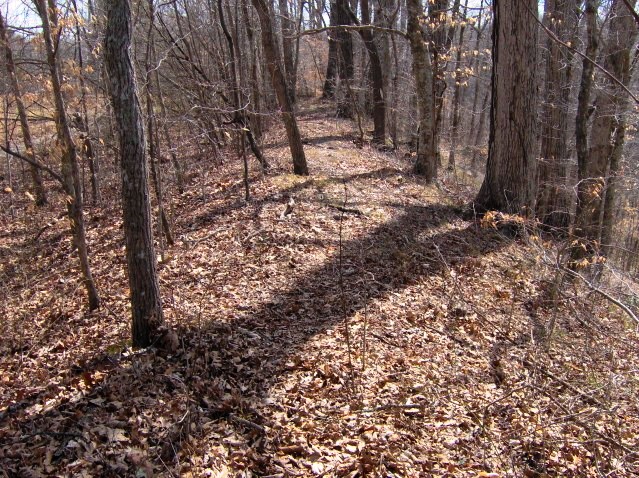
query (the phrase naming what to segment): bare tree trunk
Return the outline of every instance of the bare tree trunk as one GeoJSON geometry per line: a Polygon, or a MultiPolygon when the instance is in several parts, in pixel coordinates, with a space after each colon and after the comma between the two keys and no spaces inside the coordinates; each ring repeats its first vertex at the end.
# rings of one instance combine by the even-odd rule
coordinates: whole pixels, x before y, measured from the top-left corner
{"type": "MultiPolygon", "coordinates": [[[[331,30],[328,36],[328,41],[329,45],[326,72],[322,97],[325,99],[330,99],[335,96],[338,74],[339,39],[337,31],[331,30]]],[[[331,3],[329,20],[330,18],[330,26],[335,26],[339,25],[339,15],[338,11],[339,5],[339,1],[333,0],[331,3]]]]}
{"type": "MultiPolygon", "coordinates": [[[[429,3],[429,20],[432,30],[431,38],[432,50],[433,88],[432,93],[434,96],[435,113],[434,122],[434,140],[438,158],[438,162],[441,163],[440,149],[440,141],[444,102],[444,98],[447,86],[445,75],[448,65],[448,56],[453,39],[454,25],[447,27],[447,21],[449,9],[449,0],[431,0],[429,3]]],[[[451,17],[456,19],[460,6],[460,0],[454,0],[451,10],[451,17]]]]}
{"type": "Polygon", "coordinates": [[[407,32],[409,38],[413,60],[413,72],[415,77],[417,90],[419,111],[419,136],[417,158],[414,168],[415,173],[423,176],[429,181],[434,181],[437,176],[437,154],[434,133],[434,119],[435,111],[432,93],[433,77],[429,54],[425,43],[422,37],[421,22],[423,9],[420,0],[407,0],[407,11],[408,15],[407,32]]]}
{"type": "MultiPolygon", "coordinates": [[[[323,98],[333,98],[338,92],[337,105],[337,116],[349,119],[353,114],[352,100],[349,96],[350,83],[354,75],[352,38],[350,32],[340,29],[334,29],[329,32],[329,49],[326,74],[323,90],[323,98]],[[338,77],[339,78],[340,91],[336,91],[338,77]]],[[[335,0],[331,2],[330,26],[350,25],[352,21],[349,14],[348,0],[335,0]]]]}
{"type": "MultiPolygon", "coordinates": [[[[177,157],[174,144],[167,124],[168,116],[162,90],[162,87],[157,69],[154,69],[154,77],[156,85],[162,118],[162,127],[164,136],[171,159],[172,164],[175,172],[177,187],[180,194],[184,192],[185,181],[184,172],[181,164],[177,157]]],[[[154,59],[155,57],[155,50],[154,52],[154,59]]]]}
{"type": "MultiPolygon", "coordinates": [[[[373,103],[373,121],[374,125],[373,142],[380,144],[384,144],[386,140],[385,120],[386,118],[386,106],[383,93],[384,86],[382,65],[377,46],[375,45],[373,32],[369,29],[359,30],[369,55],[370,63],[370,73],[372,85],[373,103]]],[[[370,13],[368,0],[361,0],[362,25],[371,25],[370,13]]]]}
{"type": "MultiPolygon", "coordinates": [[[[605,238],[608,246],[612,235],[613,217],[611,208],[606,218],[605,209],[605,202],[614,200],[614,181],[610,182],[609,175],[615,175],[619,167],[625,132],[625,118],[628,107],[628,95],[620,85],[605,76],[594,103],[594,120],[591,128],[589,148],[584,156],[584,144],[580,142],[581,152],[579,167],[578,205],[574,233],[579,242],[579,247],[573,249],[573,259],[580,259],[588,255],[609,252],[609,247],[602,247],[602,239],[605,238]],[[603,224],[609,230],[603,231],[603,224]]],[[[624,0],[615,0],[611,7],[610,22],[603,53],[604,68],[608,71],[624,85],[628,86],[630,79],[630,53],[637,36],[637,30],[634,19],[624,0]]],[[[629,0],[630,7],[634,7],[636,0],[629,0]]]]}
{"type": "Polygon", "coordinates": [[[98,308],[100,304],[99,296],[92,275],[89,261],[84,220],[81,181],[77,158],[76,146],[72,137],[64,99],[62,94],[61,75],[58,62],[56,56],[57,48],[54,44],[51,26],[57,26],[56,8],[54,0],[36,0],[37,9],[42,21],[43,34],[54,99],[56,118],[56,127],[58,140],[62,148],[61,168],[65,192],[68,196],[67,205],[74,245],[77,249],[85,288],[87,292],[89,309],[94,310],[98,308]]]}
{"type": "MultiPolygon", "coordinates": [[[[462,70],[461,65],[463,44],[465,29],[465,22],[460,25],[458,49],[456,55],[455,74],[455,83],[453,103],[453,115],[451,136],[449,157],[448,160],[448,169],[454,172],[456,165],[455,156],[458,138],[460,118],[459,112],[462,81],[462,70]]],[[[466,0],[464,8],[464,18],[466,17],[468,6],[468,0],[466,0]]]]}
{"type": "MultiPolygon", "coordinates": [[[[479,93],[481,84],[483,80],[481,75],[482,71],[482,67],[481,62],[478,56],[474,56],[472,69],[473,69],[475,78],[474,87],[472,113],[470,117],[470,130],[469,135],[472,139],[475,135],[475,131],[479,93]]],[[[477,26],[475,29],[476,35],[474,48],[474,52],[479,54],[480,46],[484,31],[489,23],[487,20],[482,22],[483,14],[484,0],[481,0],[480,5],[481,10],[480,11],[477,22],[477,26]]]]}
{"type": "Polygon", "coordinates": [[[289,97],[292,104],[296,103],[296,95],[297,73],[295,67],[296,63],[294,55],[293,37],[295,33],[294,21],[291,19],[289,11],[288,0],[279,0],[279,11],[281,20],[282,40],[284,67],[288,87],[289,97]]]}
{"type": "MultiPolygon", "coordinates": [[[[8,33],[4,18],[0,11],[0,42],[4,45],[5,61],[5,66],[12,91],[16,101],[25,150],[25,155],[35,160],[35,152],[29,123],[26,108],[24,104],[18,79],[15,70],[15,65],[13,57],[13,53],[10,46],[8,33]]],[[[40,170],[33,165],[30,165],[30,172],[33,184],[36,202],[37,206],[47,205],[47,197],[40,170]]]]}
{"type": "Polygon", "coordinates": [[[486,116],[486,112],[488,109],[488,102],[491,96],[491,91],[488,89],[485,94],[484,98],[482,102],[479,120],[477,128],[475,132],[471,162],[471,167],[474,171],[477,166],[477,160],[479,156],[479,152],[482,136],[484,133],[485,120],[486,116]]]}
{"type": "Polygon", "coordinates": [[[234,41],[226,25],[224,13],[221,0],[217,2],[221,26],[229,48],[230,62],[230,69],[233,104],[234,109],[233,118],[233,123],[244,130],[248,139],[252,151],[264,170],[268,169],[268,164],[255,140],[250,128],[250,125],[240,101],[240,90],[235,45],[234,41]]]}
{"type": "Polygon", "coordinates": [[[105,64],[110,80],[110,92],[119,131],[122,178],[122,199],[129,282],[131,297],[133,346],[146,347],[158,339],[163,318],[156,266],[156,259],[152,233],[151,212],[148,185],[148,174],[145,153],[146,148],[142,115],[137,94],[134,71],[129,52],[132,30],[130,0],[111,0],[107,16],[107,28],[105,34],[105,64]]]}
{"type": "Polygon", "coordinates": [[[76,17],[75,20],[75,27],[76,45],[78,58],[80,91],[81,97],[80,96],[81,114],[77,121],[79,128],[83,133],[81,150],[89,166],[92,196],[92,204],[97,204],[100,200],[99,175],[99,164],[96,157],[89,132],[88,113],[86,99],[86,94],[84,65],[79,12],[77,7],[76,0],[72,1],[76,17]]]}
{"type": "Polygon", "coordinates": [[[260,110],[260,103],[261,99],[258,69],[258,43],[255,39],[255,35],[252,25],[252,19],[247,4],[247,0],[242,0],[241,6],[245,21],[245,25],[249,47],[251,51],[251,58],[249,59],[251,67],[251,74],[250,78],[251,90],[250,96],[252,105],[252,111],[249,115],[251,126],[255,142],[262,136],[262,128],[260,110]]]}
{"type": "MultiPolygon", "coordinates": [[[[568,120],[569,104],[572,85],[572,68],[573,54],[557,43],[555,39],[549,37],[546,43],[545,80],[545,100],[542,108],[541,137],[541,149],[539,169],[539,186],[536,213],[542,223],[554,229],[567,231],[570,220],[569,199],[566,188],[566,182],[568,147],[568,120]]],[[[567,42],[571,40],[577,26],[577,10],[579,2],[575,0],[547,0],[545,4],[545,24],[560,40],[567,42]]]]}
{"type": "Polygon", "coordinates": [[[269,69],[274,90],[276,94],[287,133],[289,145],[292,156],[294,173],[301,175],[308,175],[308,169],[302,143],[300,134],[294,112],[287,91],[286,79],[282,71],[279,59],[277,53],[276,43],[271,18],[266,0],[252,0],[253,5],[257,11],[261,26],[262,42],[267,64],[269,69]]]}
{"type": "Polygon", "coordinates": [[[485,211],[494,209],[509,213],[529,215],[532,209],[535,192],[535,178],[537,161],[536,138],[537,116],[537,71],[536,56],[538,29],[537,23],[529,16],[537,10],[536,0],[521,0],[512,4],[503,0],[494,0],[492,98],[488,161],[484,180],[476,200],[478,207],[485,211]]]}
{"type": "Polygon", "coordinates": [[[148,126],[147,128],[149,147],[149,157],[151,168],[151,174],[156,196],[158,212],[158,218],[160,233],[160,249],[163,261],[164,259],[164,244],[162,240],[162,232],[168,245],[173,245],[174,241],[170,226],[164,205],[164,196],[160,165],[159,163],[160,155],[160,145],[154,105],[152,69],[151,63],[153,48],[155,15],[154,0],[148,0],[149,14],[149,26],[147,34],[147,44],[145,58],[145,67],[146,73],[145,77],[146,91],[147,121],[148,126]]]}
{"type": "Polygon", "coordinates": [[[578,166],[577,205],[575,223],[572,231],[574,238],[572,242],[571,258],[574,265],[593,251],[588,238],[597,237],[587,213],[590,209],[595,210],[589,204],[596,192],[597,185],[592,183],[588,175],[589,152],[588,147],[588,121],[592,88],[594,81],[594,66],[592,61],[587,60],[596,58],[598,47],[597,14],[598,0],[586,0],[585,9],[585,15],[587,27],[587,38],[586,57],[583,61],[580,89],[578,95],[578,102],[575,131],[578,166]]]}

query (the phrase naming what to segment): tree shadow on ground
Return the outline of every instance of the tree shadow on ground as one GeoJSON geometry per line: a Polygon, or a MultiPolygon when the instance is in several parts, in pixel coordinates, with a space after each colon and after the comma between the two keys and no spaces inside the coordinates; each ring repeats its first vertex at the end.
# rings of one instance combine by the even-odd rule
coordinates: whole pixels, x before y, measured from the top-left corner
{"type": "MultiPolygon", "coordinates": [[[[51,407],[29,404],[30,413],[15,413],[5,417],[0,439],[8,445],[3,450],[8,476],[24,475],[29,466],[47,466],[50,473],[63,468],[67,474],[88,465],[99,476],[124,476],[133,468],[148,466],[166,470],[178,457],[190,434],[202,433],[202,422],[223,422],[243,436],[251,450],[248,467],[257,472],[272,472],[268,443],[261,428],[269,426],[271,418],[258,411],[271,390],[289,371],[289,361],[313,338],[365,308],[369,304],[442,272],[445,268],[471,260],[497,250],[507,244],[499,234],[461,221],[456,207],[434,206],[406,206],[397,219],[386,222],[362,237],[344,241],[341,255],[336,251],[322,266],[306,269],[301,265],[289,285],[258,305],[234,312],[232,321],[214,320],[180,329],[181,343],[178,351],[169,355],[150,350],[139,354],[109,354],[97,361],[98,367],[87,366],[69,374],[68,383],[76,390],[51,407]],[[165,396],[181,397],[169,403],[165,396]]],[[[203,451],[185,448],[183,453],[193,455],[203,451]]]]}

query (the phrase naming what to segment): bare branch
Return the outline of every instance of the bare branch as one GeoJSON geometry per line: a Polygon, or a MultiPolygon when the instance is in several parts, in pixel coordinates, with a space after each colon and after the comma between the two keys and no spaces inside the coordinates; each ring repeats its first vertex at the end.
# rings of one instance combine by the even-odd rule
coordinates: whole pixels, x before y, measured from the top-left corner
{"type": "Polygon", "coordinates": [[[598,293],[620,308],[624,312],[633,320],[639,325],[639,318],[633,313],[631,309],[620,301],[601,289],[597,287],[580,274],[566,267],[561,268],[570,275],[577,278],[581,279],[591,290],[598,293]]]}
{"type": "Polygon", "coordinates": [[[4,146],[0,144],[0,149],[6,153],[21,160],[26,162],[31,165],[46,172],[59,182],[64,186],[64,181],[61,175],[60,175],[50,168],[44,164],[34,159],[32,159],[17,152],[10,149],[8,145],[4,146]]]}
{"type": "Polygon", "coordinates": [[[589,62],[603,73],[619,86],[639,105],[639,98],[630,91],[626,85],[625,85],[609,71],[592,59],[567,43],[561,40],[538,18],[536,13],[531,10],[530,8],[526,7],[531,15],[551,39],[589,62]]]}
{"type": "Polygon", "coordinates": [[[293,38],[316,34],[334,30],[342,30],[359,32],[364,30],[368,30],[391,34],[400,36],[407,39],[406,33],[396,29],[383,27],[372,25],[338,25],[336,26],[330,26],[321,28],[305,30],[294,36],[293,38]]]}
{"type": "Polygon", "coordinates": [[[623,0],[624,5],[625,4],[628,9],[630,13],[634,18],[637,25],[639,28],[639,13],[636,12],[633,7],[629,0],[623,0]]]}

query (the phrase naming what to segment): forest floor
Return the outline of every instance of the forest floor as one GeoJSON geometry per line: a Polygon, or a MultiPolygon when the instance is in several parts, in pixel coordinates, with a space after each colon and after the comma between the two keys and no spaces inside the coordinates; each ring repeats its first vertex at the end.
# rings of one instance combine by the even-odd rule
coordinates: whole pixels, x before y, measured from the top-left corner
{"type": "Polygon", "coordinates": [[[202,159],[189,161],[190,182],[184,194],[169,192],[176,244],[167,248],[159,269],[166,321],[180,335],[177,351],[131,350],[125,258],[117,191],[112,188],[101,206],[87,209],[87,224],[92,263],[104,306],[96,313],[86,314],[76,258],[67,235],[61,200],[39,211],[14,194],[15,215],[0,213],[0,476],[287,476],[487,476],[637,476],[639,472],[639,341],[635,329],[613,305],[571,283],[553,300],[553,245],[532,234],[507,236],[485,221],[463,219],[462,212],[471,192],[446,173],[439,185],[429,186],[411,174],[409,160],[353,144],[354,124],[329,117],[325,106],[312,102],[299,117],[311,176],[292,176],[283,132],[276,127],[265,140],[265,152],[274,167],[264,176],[252,162],[251,201],[244,201],[241,162],[235,159],[217,167],[202,159]],[[550,338],[547,325],[557,322],[550,338]]]}

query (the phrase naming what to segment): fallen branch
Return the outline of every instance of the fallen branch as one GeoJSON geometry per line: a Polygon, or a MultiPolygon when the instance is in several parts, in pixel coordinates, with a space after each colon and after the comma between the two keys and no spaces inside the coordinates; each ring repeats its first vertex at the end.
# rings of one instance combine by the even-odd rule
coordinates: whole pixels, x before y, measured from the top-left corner
{"type": "Polygon", "coordinates": [[[375,333],[371,333],[371,335],[387,345],[399,348],[404,348],[404,346],[403,345],[392,342],[380,335],[375,333]]]}
{"type": "Polygon", "coordinates": [[[601,402],[592,396],[581,390],[564,380],[549,371],[539,364],[535,364],[527,360],[523,360],[522,363],[526,368],[539,370],[541,373],[543,375],[550,379],[558,382],[584,399],[585,402],[592,405],[597,405],[604,409],[608,408],[601,402]]]}
{"type": "Polygon", "coordinates": [[[593,284],[580,274],[566,267],[561,267],[561,269],[568,273],[568,274],[572,276],[580,279],[593,291],[598,293],[604,297],[624,311],[633,321],[639,325],[639,318],[634,314],[630,308],[617,299],[593,284]]]}
{"type": "Polygon", "coordinates": [[[397,409],[402,410],[411,409],[422,409],[424,405],[420,404],[385,404],[387,405],[382,405],[378,407],[370,409],[363,409],[358,412],[361,413],[372,413],[382,411],[397,409]]]}
{"type": "Polygon", "coordinates": [[[333,208],[341,212],[346,213],[351,213],[357,215],[364,215],[364,213],[360,210],[356,208],[350,208],[343,206],[338,205],[328,204],[328,207],[333,208]]]}
{"type": "Polygon", "coordinates": [[[564,412],[569,419],[584,429],[597,436],[609,444],[627,453],[632,456],[637,456],[638,453],[629,448],[619,441],[602,432],[598,431],[597,429],[585,422],[577,418],[576,415],[569,410],[560,402],[550,395],[544,393],[542,389],[533,385],[540,393],[543,393],[564,412]]]}
{"type": "Polygon", "coordinates": [[[232,413],[229,414],[229,419],[249,428],[251,428],[263,434],[267,432],[266,431],[264,427],[248,420],[241,418],[236,415],[232,413]]]}

